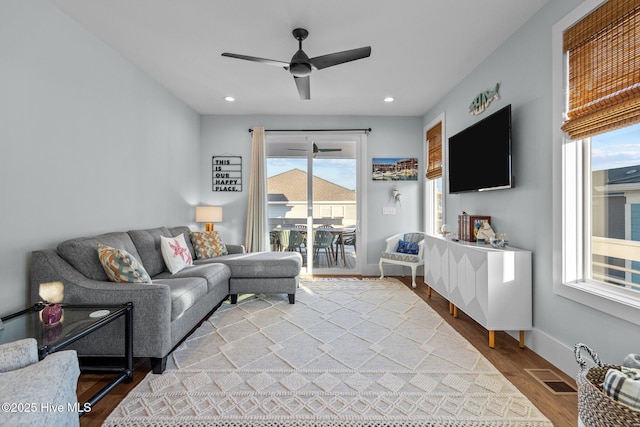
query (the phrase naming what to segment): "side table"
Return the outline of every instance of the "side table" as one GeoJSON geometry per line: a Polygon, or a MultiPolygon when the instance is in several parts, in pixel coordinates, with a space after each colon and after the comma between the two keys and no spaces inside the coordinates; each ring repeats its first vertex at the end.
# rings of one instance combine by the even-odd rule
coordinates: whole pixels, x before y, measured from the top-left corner
{"type": "Polygon", "coordinates": [[[81,416],[108,393],[117,385],[122,382],[131,382],[133,378],[133,321],[132,317],[133,303],[113,306],[93,305],[63,305],[63,317],[61,321],[53,325],[44,325],[41,319],[41,312],[45,305],[40,303],[21,311],[1,318],[3,327],[0,331],[0,343],[6,343],[25,338],[34,338],[37,342],[40,361],[48,355],[63,349],[74,342],[86,336],[121,317],[124,317],[125,328],[123,336],[125,347],[125,355],[123,367],[109,367],[81,366],[81,372],[114,373],[115,377],[105,386],[80,407],[79,417],[81,416]]]}

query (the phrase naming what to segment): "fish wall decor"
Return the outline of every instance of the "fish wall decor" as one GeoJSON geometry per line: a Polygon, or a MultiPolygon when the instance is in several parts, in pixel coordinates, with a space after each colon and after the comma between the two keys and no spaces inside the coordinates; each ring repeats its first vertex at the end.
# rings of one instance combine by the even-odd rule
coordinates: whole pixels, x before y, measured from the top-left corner
{"type": "Polygon", "coordinates": [[[481,113],[490,105],[493,100],[499,99],[499,95],[498,92],[500,83],[496,83],[495,87],[491,90],[487,90],[477,95],[472,102],[469,107],[469,114],[476,115],[481,113]]]}

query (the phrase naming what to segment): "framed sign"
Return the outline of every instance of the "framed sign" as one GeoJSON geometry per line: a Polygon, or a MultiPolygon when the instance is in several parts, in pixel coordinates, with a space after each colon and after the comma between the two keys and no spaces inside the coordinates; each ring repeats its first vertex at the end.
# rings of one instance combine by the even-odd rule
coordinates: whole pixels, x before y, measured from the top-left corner
{"type": "Polygon", "coordinates": [[[242,192],[242,160],[241,156],[212,156],[212,191],[217,192],[242,192]]]}

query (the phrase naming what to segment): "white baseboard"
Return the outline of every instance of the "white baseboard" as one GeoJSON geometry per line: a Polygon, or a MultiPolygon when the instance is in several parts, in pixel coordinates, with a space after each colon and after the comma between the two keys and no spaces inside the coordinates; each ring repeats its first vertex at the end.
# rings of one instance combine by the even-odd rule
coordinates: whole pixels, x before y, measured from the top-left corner
{"type": "MultiPolygon", "coordinates": [[[[525,331],[525,346],[529,349],[537,354],[574,379],[578,372],[579,367],[575,359],[574,349],[563,344],[539,330],[534,328],[533,330],[525,331]]],[[[515,340],[519,341],[519,331],[505,331],[515,340]]],[[[527,368],[525,365],[523,368],[527,368]]]]}
{"type": "MultiPolygon", "coordinates": [[[[404,267],[400,265],[384,264],[384,270],[385,276],[407,276],[411,277],[411,271],[410,267],[404,267]]],[[[380,276],[380,270],[378,264],[368,264],[362,267],[362,276],[380,276]]],[[[417,276],[423,276],[423,267],[419,266],[417,272],[417,276]]],[[[425,282],[416,280],[419,285],[425,282]]]]}
{"type": "Polygon", "coordinates": [[[579,367],[575,359],[574,349],[562,343],[538,329],[535,328],[531,331],[526,332],[526,346],[545,359],[562,371],[573,378],[578,374],[579,367]]]}
{"type": "MultiPolygon", "coordinates": [[[[579,367],[575,359],[574,349],[563,344],[539,330],[534,328],[533,330],[525,331],[525,346],[540,356],[571,377],[575,378],[578,372],[579,367]]],[[[519,331],[505,331],[516,340],[519,340],[519,331]]]]}

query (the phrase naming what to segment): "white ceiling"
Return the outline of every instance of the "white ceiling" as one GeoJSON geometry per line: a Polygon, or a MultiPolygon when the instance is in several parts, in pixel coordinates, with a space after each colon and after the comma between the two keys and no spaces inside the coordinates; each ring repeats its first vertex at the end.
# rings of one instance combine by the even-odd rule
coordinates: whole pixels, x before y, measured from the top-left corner
{"type": "MultiPolygon", "coordinates": [[[[50,0],[58,7],[198,112],[204,114],[405,115],[421,116],[443,97],[517,29],[549,0],[216,0],[50,0]],[[290,31],[297,27],[307,28],[309,36],[303,43],[303,50],[311,57],[371,45],[372,52],[369,58],[314,71],[311,76],[311,101],[300,100],[292,77],[285,69],[221,56],[223,51],[289,62],[298,46],[290,31]],[[383,103],[385,96],[395,97],[395,103],[383,103]],[[229,104],[223,98],[229,94],[237,101],[229,104]]],[[[477,92],[492,88],[500,76],[477,88],[477,92]]]]}

